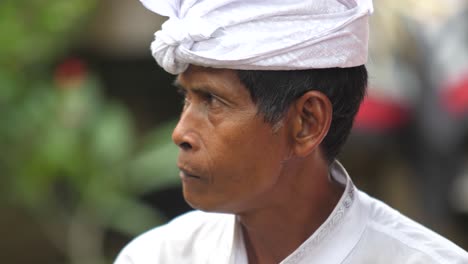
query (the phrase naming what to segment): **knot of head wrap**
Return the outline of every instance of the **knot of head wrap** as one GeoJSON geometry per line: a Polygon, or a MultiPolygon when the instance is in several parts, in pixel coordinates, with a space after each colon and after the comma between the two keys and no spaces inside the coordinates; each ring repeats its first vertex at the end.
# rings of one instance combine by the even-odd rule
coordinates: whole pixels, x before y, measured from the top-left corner
{"type": "Polygon", "coordinates": [[[186,18],[182,19],[176,18],[171,18],[163,24],[161,29],[155,33],[155,40],[152,42],[151,47],[152,53],[157,62],[169,73],[176,74],[183,72],[188,67],[189,63],[181,61],[177,55],[183,53],[191,49],[194,43],[205,40],[210,39],[220,27],[212,23],[208,23],[200,18],[186,18]]]}

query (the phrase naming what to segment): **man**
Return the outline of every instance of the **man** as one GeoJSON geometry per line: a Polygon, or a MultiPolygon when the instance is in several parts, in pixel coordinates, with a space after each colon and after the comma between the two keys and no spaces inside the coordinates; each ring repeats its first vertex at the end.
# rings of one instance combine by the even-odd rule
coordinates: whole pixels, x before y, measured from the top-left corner
{"type": "Polygon", "coordinates": [[[367,74],[364,64],[367,57],[367,17],[372,11],[372,1],[336,0],[291,0],[287,1],[257,0],[178,1],[146,0],[144,4],[150,9],[169,18],[152,44],[153,56],[166,71],[177,75],[176,84],[186,100],[180,119],[173,133],[173,141],[181,148],[178,162],[185,200],[197,210],[184,215],[135,239],[118,256],[115,264],[168,263],[437,263],[468,263],[468,254],[450,242],[355,188],[345,170],[335,159],[351,128],[354,116],[365,93],[367,74]]]}

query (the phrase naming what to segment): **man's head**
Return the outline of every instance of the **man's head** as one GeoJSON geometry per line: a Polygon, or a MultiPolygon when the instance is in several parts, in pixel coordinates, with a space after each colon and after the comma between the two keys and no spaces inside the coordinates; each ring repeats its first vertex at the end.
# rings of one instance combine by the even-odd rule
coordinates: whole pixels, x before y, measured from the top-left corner
{"type": "Polygon", "coordinates": [[[275,199],[275,196],[287,189],[292,189],[296,179],[292,176],[307,168],[326,167],[336,154],[350,131],[353,119],[365,91],[367,74],[364,66],[345,69],[333,69],[267,72],[259,71],[241,71],[190,66],[188,70],[179,75],[176,82],[185,97],[184,108],[179,122],[173,133],[173,140],[180,148],[178,164],[181,170],[185,198],[194,207],[204,210],[237,213],[255,209],[275,199]]]}
{"type": "Polygon", "coordinates": [[[360,102],[365,92],[367,74],[364,65],[367,60],[368,17],[373,10],[372,0],[329,0],[325,1],[307,0],[271,1],[229,0],[210,1],[198,0],[141,0],[148,9],[169,18],[156,33],[151,49],[158,64],[170,73],[179,75],[177,80],[186,98],[181,118],[173,134],[173,140],[180,148],[179,164],[186,200],[195,207],[206,210],[239,213],[263,206],[281,203],[289,196],[292,202],[297,194],[294,190],[313,188],[318,191],[330,182],[316,182],[327,178],[329,163],[334,159],[349,133],[360,102]]]}

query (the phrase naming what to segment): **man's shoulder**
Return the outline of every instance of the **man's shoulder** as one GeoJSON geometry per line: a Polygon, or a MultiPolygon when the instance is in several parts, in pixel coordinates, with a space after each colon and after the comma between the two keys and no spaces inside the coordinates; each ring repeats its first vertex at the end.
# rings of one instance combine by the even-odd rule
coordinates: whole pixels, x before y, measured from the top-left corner
{"type": "Polygon", "coordinates": [[[190,231],[196,234],[206,228],[210,228],[214,226],[222,225],[231,220],[234,219],[234,216],[230,214],[216,213],[212,213],[195,210],[196,211],[191,211],[181,215],[175,218],[166,224],[160,227],[155,228],[148,233],[157,232],[159,228],[166,231],[181,233],[185,237],[187,236],[186,231],[190,231]]]}
{"type": "Polygon", "coordinates": [[[234,223],[234,215],[215,213],[209,213],[198,211],[191,211],[176,218],[164,225],[152,229],[140,235],[130,242],[120,253],[115,263],[117,264],[138,263],[146,263],[147,260],[154,260],[164,261],[175,256],[192,256],[195,251],[202,252],[206,250],[200,246],[208,246],[218,238],[225,232],[229,225],[234,223]],[[201,241],[204,243],[196,243],[201,241]]]}
{"type": "Polygon", "coordinates": [[[452,242],[426,227],[409,218],[382,202],[367,195],[362,193],[361,196],[364,203],[367,208],[369,217],[367,227],[361,244],[376,245],[384,254],[394,255],[391,250],[399,250],[398,255],[409,257],[411,256],[432,261],[428,263],[468,263],[468,253],[452,242]]]}
{"type": "Polygon", "coordinates": [[[130,244],[135,243],[139,243],[148,241],[157,242],[155,241],[166,242],[174,241],[178,243],[181,239],[186,240],[190,237],[195,237],[200,235],[207,229],[211,229],[217,226],[222,225],[227,221],[233,217],[232,215],[216,213],[210,213],[199,211],[190,211],[175,218],[162,226],[156,227],[142,234],[133,240],[130,244]]]}

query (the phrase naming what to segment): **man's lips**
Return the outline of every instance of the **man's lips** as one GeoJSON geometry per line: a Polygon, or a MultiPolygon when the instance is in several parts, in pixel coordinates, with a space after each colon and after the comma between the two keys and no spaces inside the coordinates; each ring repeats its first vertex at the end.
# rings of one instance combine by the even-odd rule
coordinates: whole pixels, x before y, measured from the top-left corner
{"type": "Polygon", "coordinates": [[[180,171],[179,175],[181,179],[181,180],[186,181],[184,180],[189,180],[194,181],[192,180],[201,181],[206,181],[208,177],[204,177],[205,173],[201,172],[204,170],[201,170],[197,169],[197,166],[191,166],[192,162],[190,162],[187,160],[180,157],[179,158],[177,162],[177,167],[178,167],[180,171]]]}
{"type": "Polygon", "coordinates": [[[186,169],[179,167],[180,173],[180,177],[183,179],[201,179],[201,177],[186,169]]]}

